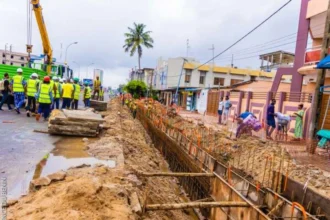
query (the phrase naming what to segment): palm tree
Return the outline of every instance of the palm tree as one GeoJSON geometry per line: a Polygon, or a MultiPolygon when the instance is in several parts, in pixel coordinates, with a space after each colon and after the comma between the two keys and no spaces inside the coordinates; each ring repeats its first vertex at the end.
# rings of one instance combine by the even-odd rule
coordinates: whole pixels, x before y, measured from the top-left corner
{"type": "Polygon", "coordinates": [[[138,61],[139,69],[141,69],[140,62],[140,61],[142,54],[142,46],[144,46],[147,48],[153,48],[153,47],[152,43],[154,42],[152,38],[150,36],[151,31],[146,31],[144,32],[146,25],[142,24],[138,24],[134,23],[134,28],[132,28],[128,27],[129,33],[124,34],[126,38],[125,41],[125,45],[122,47],[125,48],[125,52],[130,52],[130,56],[133,56],[135,53],[137,49],[138,53],[138,61]]]}

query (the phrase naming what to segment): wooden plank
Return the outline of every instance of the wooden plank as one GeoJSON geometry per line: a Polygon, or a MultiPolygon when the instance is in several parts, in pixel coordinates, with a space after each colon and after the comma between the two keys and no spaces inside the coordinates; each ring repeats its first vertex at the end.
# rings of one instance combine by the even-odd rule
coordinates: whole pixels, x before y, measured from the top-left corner
{"type": "Polygon", "coordinates": [[[157,177],[162,176],[167,177],[165,176],[172,177],[214,177],[214,174],[212,173],[179,173],[163,172],[151,173],[141,172],[137,172],[138,175],[149,177],[157,177]]]}
{"type": "Polygon", "coordinates": [[[186,209],[189,208],[203,208],[222,207],[249,207],[250,205],[245,202],[241,202],[225,201],[223,202],[191,202],[187,203],[169,204],[154,204],[146,205],[145,210],[147,211],[166,210],[186,209]]]}

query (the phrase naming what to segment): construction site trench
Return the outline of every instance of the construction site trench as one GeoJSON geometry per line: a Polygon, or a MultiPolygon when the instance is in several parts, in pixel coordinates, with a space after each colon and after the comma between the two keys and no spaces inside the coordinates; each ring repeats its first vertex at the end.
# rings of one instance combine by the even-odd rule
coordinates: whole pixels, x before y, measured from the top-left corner
{"type": "MultiPolygon", "coordinates": [[[[201,142],[200,133],[194,133],[189,128],[199,129],[200,125],[185,121],[178,116],[170,117],[165,116],[168,110],[157,103],[151,111],[143,101],[138,104],[136,120],[134,119],[128,107],[122,105],[120,99],[114,99],[109,102],[108,110],[102,113],[105,117],[104,130],[99,139],[91,141],[84,139],[87,143],[83,150],[96,160],[92,166],[88,163],[73,167],[33,180],[30,185],[30,193],[18,200],[9,201],[7,209],[7,219],[252,219],[284,219],[288,218],[303,219],[329,219],[330,214],[327,206],[329,200],[310,190],[306,193],[300,192],[303,188],[302,184],[287,177],[280,172],[266,170],[262,176],[267,180],[261,184],[255,182],[254,176],[240,169],[240,159],[235,161],[235,155],[231,155],[221,149],[215,154],[208,148],[217,145],[209,138],[201,142]],[[303,200],[308,201],[307,207],[296,202],[300,200],[303,194],[303,200]],[[114,167],[103,161],[113,161],[114,167]],[[293,187],[296,191],[292,194],[293,187]]],[[[221,134],[213,139],[220,139],[221,134]]],[[[221,145],[227,145],[222,141],[221,145]]],[[[243,158],[241,162],[245,164],[243,158]]]]}

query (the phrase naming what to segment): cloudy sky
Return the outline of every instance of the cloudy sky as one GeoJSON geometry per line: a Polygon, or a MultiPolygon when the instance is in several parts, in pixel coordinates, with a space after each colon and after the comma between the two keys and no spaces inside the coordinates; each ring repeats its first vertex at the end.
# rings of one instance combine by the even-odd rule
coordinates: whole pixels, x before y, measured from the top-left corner
{"type": "MultiPolygon", "coordinates": [[[[189,56],[193,57],[202,62],[212,58],[212,53],[209,49],[214,43],[216,55],[255,26],[285,3],[287,0],[193,0],[92,0],[40,0],[54,54],[57,60],[63,61],[66,46],[72,42],[79,41],[78,45],[73,45],[68,52],[68,62],[74,70],[79,71],[78,65],[72,63],[75,61],[80,64],[80,71],[82,76],[86,76],[87,66],[91,63],[96,63],[88,69],[100,68],[105,70],[105,84],[115,87],[120,83],[125,83],[129,70],[137,65],[137,56],[131,57],[123,51],[124,35],[128,26],[132,26],[133,22],[147,24],[147,30],[152,31],[152,36],[155,42],[153,49],[144,50],[140,67],[155,67],[159,56],[164,58],[186,56],[186,40],[189,39],[190,45],[189,56]],[[61,58],[61,43],[63,46],[61,58]]],[[[257,54],[281,49],[293,52],[295,39],[301,0],[294,0],[263,26],[227,53],[216,60],[217,65],[230,65],[230,56],[234,53],[234,65],[240,67],[250,67],[257,68],[260,64],[257,54]],[[284,36],[289,36],[282,40],[264,44],[284,36]],[[287,45],[278,46],[287,43],[287,45]]],[[[0,40],[0,48],[3,49],[6,43],[12,44],[14,51],[25,51],[25,45],[27,41],[26,21],[27,17],[27,0],[0,0],[0,13],[2,17],[0,40]]],[[[33,15],[33,28],[32,41],[34,54],[42,54],[42,45],[37,26],[33,15]]]]}

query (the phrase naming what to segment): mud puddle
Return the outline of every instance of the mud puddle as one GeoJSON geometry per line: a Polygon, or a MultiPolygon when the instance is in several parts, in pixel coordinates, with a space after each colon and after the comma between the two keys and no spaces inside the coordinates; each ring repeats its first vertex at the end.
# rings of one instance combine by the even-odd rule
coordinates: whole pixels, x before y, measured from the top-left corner
{"type": "Polygon", "coordinates": [[[115,161],[111,160],[100,160],[93,157],[88,154],[85,150],[87,145],[94,142],[99,139],[95,138],[90,140],[89,138],[87,142],[85,142],[80,138],[67,137],[62,139],[55,143],[55,147],[50,153],[46,154],[38,164],[27,171],[22,180],[15,184],[15,185],[8,193],[8,199],[18,199],[19,197],[27,194],[29,189],[29,185],[31,180],[46,176],[50,174],[55,173],[62,170],[64,171],[72,167],[83,165],[83,164],[93,166],[97,164],[101,164],[105,165],[109,167],[115,167],[116,165],[115,161]]]}

